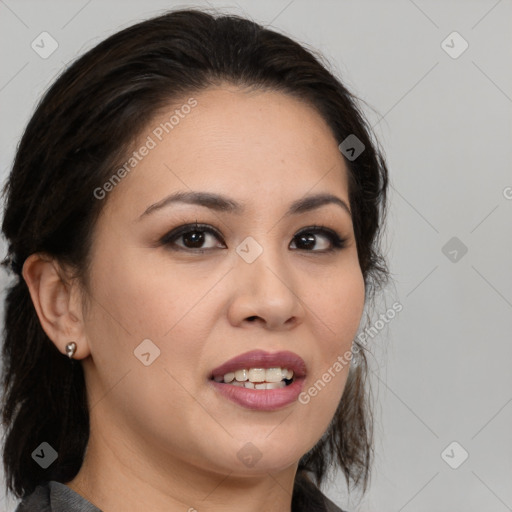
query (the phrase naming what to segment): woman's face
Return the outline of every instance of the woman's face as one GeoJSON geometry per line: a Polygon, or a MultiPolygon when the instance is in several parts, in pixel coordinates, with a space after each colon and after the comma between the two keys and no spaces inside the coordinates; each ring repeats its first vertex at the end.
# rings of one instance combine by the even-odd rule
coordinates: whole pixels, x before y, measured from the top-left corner
{"type": "Polygon", "coordinates": [[[103,200],[105,204],[94,233],[90,279],[90,305],[85,318],[85,337],[92,357],[83,360],[91,410],[91,439],[98,435],[108,440],[117,457],[127,462],[150,460],[153,467],[191,466],[207,471],[252,475],[289,468],[314,446],[328,426],[341,397],[348,373],[348,366],[332,371],[336,362],[351,346],[363,311],[364,287],[349,210],[347,168],[332,133],[316,110],[285,94],[274,92],[248,92],[227,86],[207,90],[170,108],[144,130],[135,149],[137,162],[103,200]],[[281,380],[278,370],[257,371],[261,368],[296,369],[293,380],[276,384],[277,389],[252,389],[252,385],[218,382],[238,369],[237,378],[281,380]],[[199,193],[223,197],[199,203],[166,201],[171,195],[199,193]],[[221,368],[229,360],[257,349],[260,353],[221,368]],[[330,370],[330,378],[309,395],[308,390],[330,370]],[[321,194],[338,198],[331,202],[307,200],[321,194]],[[179,121],[165,125],[177,108],[179,121]],[[168,235],[184,225],[191,226],[174,236],[168,235]],[[336,238],[346,239],[339,249],[336,238]]]}

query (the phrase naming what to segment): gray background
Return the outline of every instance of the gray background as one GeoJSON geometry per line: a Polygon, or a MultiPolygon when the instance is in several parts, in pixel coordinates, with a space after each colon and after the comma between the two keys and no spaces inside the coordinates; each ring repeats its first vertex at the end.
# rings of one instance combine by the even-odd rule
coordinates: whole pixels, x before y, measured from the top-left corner
{"type": "MultiPolygon", "coordinates": [[[[333,478],[325,491],[335,502],[351,511],[512,511],[512,375],[511,314],[512,310],[511,227],[512,214],[511,133],[512,86],[512,4],[510,0],[452,1],[401,0],[385,1],[241,1],[208,4],[245,15],[263,24],[269,24],[325,54],[337,75],[368,104],[366,112],[387,154],[392,179],[391,206],[385,240],[394,281],[385,304],[398,300],[404,308],[372,341],[372,379],[376,405],[376,458],[370,490],[361,501],[355,492],[348,498],[341,477],[333,478]],[[455,59],[446,53],[441,43],[455,30],[470,44],[467,50],[455,59]],[[470,457],[456,469],[448,466],[460,464],[464,449],[470,457]],[[452,237],[457,237],[456,246],[442,249],[452,237]],[[461,243],[468,248],[461,258],[461,243]],[[459,444],[445,451],[454,440],[459,444]]],[[[4,180],[21,133],[39,97],[66,63],[117,30],[173,6],[207,6],[206,2],[190,3],[166,1],[26,1],[0,0],[1,67],[0,96],[2,130],[0,136],[0,178],[4,180]],[[45,30],[60,44],[49,58],[43,59],[31,49],[31,42],[45,30]]],[[[0,510],[13,510],[14,501],[0,492],[0,510]]],[[[462,49],[461,39],[447,39],[452,53],[462,49]]],[[[0,270],[1,288],[5,287],[8,277],[0,270]]],[[[389,306],[382,304],[376,313],[384,313],[389,306]]]]}

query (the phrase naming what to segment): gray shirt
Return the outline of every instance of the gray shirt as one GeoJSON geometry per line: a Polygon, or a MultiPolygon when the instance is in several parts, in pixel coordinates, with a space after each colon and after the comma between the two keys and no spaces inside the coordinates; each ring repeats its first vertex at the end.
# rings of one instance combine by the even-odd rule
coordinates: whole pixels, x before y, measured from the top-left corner
{"type": "Polygon", "coordinates": [[[21,501],[14,512],[103,512],[66,485],[52,480],[44,484],[38,485],[32,493],[21,501]]]}
{"type": "MultiPolygon", "coordinates": [[[[21,501],[14,512],[102,512],[101,510],[66,485],[52,480],[44,484],[38,485],[32,493],[21,501]]],[[[315,487],[311,486],[307,488],[307,492],[300,492],[300,496],[293,508],[293,512],[344,512],[327,498],[315,487]]]]}

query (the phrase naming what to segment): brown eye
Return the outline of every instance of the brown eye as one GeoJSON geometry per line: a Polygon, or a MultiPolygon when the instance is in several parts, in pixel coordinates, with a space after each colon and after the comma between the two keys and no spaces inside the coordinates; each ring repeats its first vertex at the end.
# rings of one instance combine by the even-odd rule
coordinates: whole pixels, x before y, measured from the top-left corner
{"type": "MultiPolygon", "coordinates": [[[[195,223],[181,226],[171,231],[161,239],[161,244],[168,246],[174,250],[179,250],[202,253],[217,248],[227,248],[222,239],[221,235],[213,228],[207,225],[195,223]]],[[[328,253],[333,251],[340,250],[345,247],[346,239],[341,238],[335,231],[319,226],[313,226],[304,229],[294,237],[290,245],[290,248],[313,253],[328,253]]]]}
{"type": "Polygon", "coordinates": [[[161,241],[162,244],[170,246],[178,250],[188,250],[201,252],[217,248],[226,248],[225,245],[220,246],[212,242],[213,239],[221,240],[221,238],[217,231],[207,225],[193,224],[188,225],[180,226],[166,235],[161,241]],[[204,247],[205,243],[208,243],[209,247],[204,247]],[[181,239],[181,243],[176,243],[180,241],[181,239]]]}
{"type": "Polygon", "coordinates": [[[297,249],[312,252],[329,252],[341,249],[345,246],[346,240],[341,238],[336,232],[326,228],[314,226],[313,227],[304,229],[294,237],[295,244],[297,249]],[[318,242],[320,244],[320,248],[314,249],[314,248],[318,242]]]}
{"type": "Polygon", "coordinates": [[[200,248],[204,242],[206,237],[204,231],[191,231],[182,235],[181,236],[185,246],[189,248],[200,248]]]}

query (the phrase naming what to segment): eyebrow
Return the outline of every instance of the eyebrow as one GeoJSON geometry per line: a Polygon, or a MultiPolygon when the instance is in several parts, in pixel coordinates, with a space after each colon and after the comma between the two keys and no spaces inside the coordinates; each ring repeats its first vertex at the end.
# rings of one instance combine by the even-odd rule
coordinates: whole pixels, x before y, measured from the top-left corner
{"type": "MultiPolygon", "coordinates": [[[[139,220],[156,211],[175,203],[182,203],[202,206],[216,211],[230,213],[242,214],[245,210],[245,206],[232,199],[222,195],[207,192],[191,191],[179,191],[168,196],[158,202],[151,205],[140,215],[139,220]]],[[[301,214],[318,208],[325,205],[334,204],[339,206],[351,216],[351,212],[346,202],[340,198],[334,195],[326,193],[313,194],[297,200],[292,203],[283,217],[301,214]]]]}

